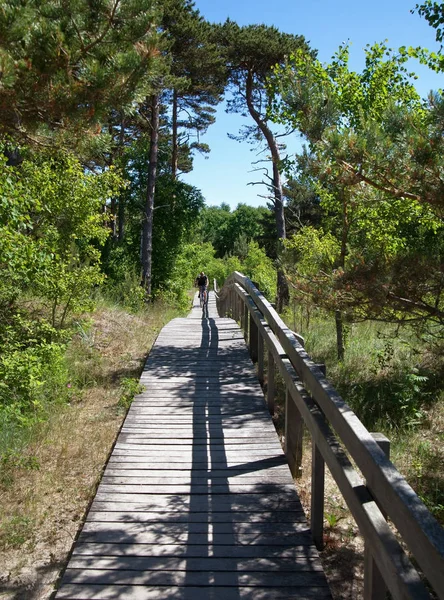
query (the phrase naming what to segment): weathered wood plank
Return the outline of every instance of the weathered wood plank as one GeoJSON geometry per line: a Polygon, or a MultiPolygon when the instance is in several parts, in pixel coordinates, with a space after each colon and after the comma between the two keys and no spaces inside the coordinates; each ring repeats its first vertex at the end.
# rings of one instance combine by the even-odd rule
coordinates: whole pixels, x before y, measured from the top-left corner
{"type": "Polygon", "coordinates": [[[266,587],[287,587],[291,586],[308,587],[316,584],[319,577],[317,570],[300,570],[296,573],[283,571],[276,578],[276,573],[265,571],[252,571],[244,572],[235,570],[223,572],[223,577],[214,577],[215,572],[202,570],[194,571],[138,571],[118,569],[76,569],[68,568],[64,575],[63,581],[67,583],[78,583],[83,584],[92,582],[96,584],[132,585],[185,586],[208,586],[212,583],[214,587],[230,584],[235,586],[266,587]]]}
{"type": "Polygon", "coordinates": [[[209,510],[209,503],[211,499],[211,510],[222,511],[230,510],[237,511],[260,511],[264,510],[285,511],[300,509],[300,502],[298,498],[272,494],[237,494],[233,496],[229,494],[205,495],[197,495],[191,500],[191,494],[136,494],[138,495],[112,493],[102,494],[99,489],[91,508],[94,508],[97,502],[104,503],[118,503],[122,506],[127,505],[129,510],[136,510],[132,507],[136,504],[140,506],[142,510],[151,510],[155,509],[164,510],[187,510],[191,512],[209,510]]]}
{"type": "Polygon", "coordinates": [[[176,523],[169,523],[163,520],[159,522],[97,522],[88,521],[83,525],[82,535],[86,537],[90,535],[112,535],[116,533],[120,536],[130,536],[135,539],[139,536],[151,535],[160,536],[169,536],[199,534],[207,535],[210,531],[213,537],[221,535],[235,535],[241,538],[251,536],[266,536],[275,532],[280,534],[274,538],[281,537],[280,543],[293,533],[307,532],[307,524],[296,522],[291,523],[267,522],[246,523],[242,522],[222,522],[212,523],[208,522],[176,523]]]}
{"type": "MultiPolygon", "coordinates": [[[[118,600],[296,600],[306,600],[332,598],[326,587],[319,586],[282,588],[244,587],[237,586],[229,587],[219,587],[213,590],[213,586],[200,587],[148,586],[126,586],[119,586],[118,595],[118,600]]],[[[108,585],[100,585],[92,583],[83,585],[69,584],[63,586],[56,596],[57,599],[70,600],[109,600],[116,597],[116,590],[112,591],[108,585]]]]}
{"type": "Polygon", "coordinates": [[[252,558],[256,559],[263,558],[286,558],[302,564],[301,558],[309,561],[313,558],[318,558],[317,551],[310,542],[308,536],[300,539],[298,543],[290,546],[277,544],[272,546],[260,545],[251,545],[247,546],[233,545],[219,546],[213,549],[206,544],[199,545],[195,544],[189,546],[181,544],[173,544],[167,545],[123,543],[108,543],[78,542],[73,549],[73,556],[88,556],[101,557],[108,556],[161,557],[168,557],[205,558],[211,555],[221,559],[232,558],[239,559],[252,558]]]}
{"type": "MultiPolygon", "coordinates": [[[[196,558],[167,557],[163,556],[157,557],[153,556],[147,557],[130,556],[100,557],[77,555],[70,562],[70,569],[128,570],[143,571],[223,571],[252,572],[265,570],[276,577],[276,572],[290,572],[294,573],[307,570],[320,571],[322,568],[318,557],[307,557],[307,561],[299,562],[293,558],[267,557],[260,557],[252,559],[224,558],[217,556],[207,556],[196,558]]],[[[306,556],[302,552],[300,556],[306,556]]]]}
{"type": "Polygon", "coordinates": [[[170,523],[198,523],[202,522],[219,523],[231,522],[242,523],[294,523],[297,512],[303,513],[301,506],[300,511],[295,510],[286,512],[275,512],[271,511],[255,512],[248,513],[244,512],[232,512],[228,510],[224,512],[211,512],[210,518],[207,514],[200,512],[158,512],[142,510],[140,512],[128,510],[122,511],[121,505],[113,504],[116,509],[113,513],[109,504],[101,510],[100,503],[96,503],[94,509],[88,513],[87,521],[92,522],[130,522],[135,523],[156,522],[161,523],[165,522],[170,523]]]}

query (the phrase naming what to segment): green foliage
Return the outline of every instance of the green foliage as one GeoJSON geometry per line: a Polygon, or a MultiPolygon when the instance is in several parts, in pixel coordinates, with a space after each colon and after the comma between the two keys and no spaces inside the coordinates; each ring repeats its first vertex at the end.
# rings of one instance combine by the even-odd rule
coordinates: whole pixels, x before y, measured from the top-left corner
{"type": "Polygon", "coordinates": [[[361,73],[350,71],[348,66],[349,48],[342,45],[330,64],[324,65],[301,51],[296,52],[285,66],[277,66],[269,83],[269,92],[275,94],[268,114],[276,120],[299,128],[310,144],[296,160],[296,178],[308,184],[320,201],[321,216],[318,234],[301,229],[287,249],[286,265],[299,301],[340,312],[351,320],[373,318],[402,323],[409,321],[418,325],[418,333],[444,325],[444,313],[441,296],[443,236],[442,221],[442,142],[443,102],[437,95],[431,96],[427,105],[418,96],[406,67],[408,57],[404,51],[394,52],[381,43],[365,49],[365,66],[361,73]],[[326,250],[329,235],[335,249],[326,250]]]}
{"type": "Polygon", "coordinates": [[[124,410],[128,410],[135,396],[143,392],[145,388],[144,386],[140,384],[138,379],[130,378],[122,378],[120,388],[120,397],[118,402],[118,406],[124,410]]]}
{"type": "Polygon", "coordinates": [[[272,260],[267,257],[264,250],[260,248],[257,242],[253,241],[248,244],[248,251],[241,265],[240,270],[252,280],[269,300],[273,301],[276,295],[276,271],[272,260]]]}
{"type": "Polygon", "coordinates": [[[268,236],[265,227],[266,222],[271,216],[271,211],[263,207],[253,207],[240,203],[232,213],[228,206],[223,204],[219,207],[205,207],[200,214],[200,228],[203,241],[212,243],[217,255],[220,259],[226,255],[236,255],[242,260],[248,251],[248,244],[254,240],[262,246],[266,243],[268,236]]]}
{"type": "Polygon", "coordinates": [[[152,0],[129,1],[125,0],[115,3],[99,0],[93,3],[77,0],[67,3],[60,0],[41,1],[37,0],[11,0],[2,5],[0,13],[0,66],[2,75],[0,86],[0,131],[22,136],[23,130],[45,136],[51,132],[69,129],[69,134],[62,138],[64,145],[69,147],[84,134],[97,135],[101,129],[95,125],[109,112],[110,108],[131,110],[133,103],[147,94],[153,70],[160,57],[154,50],[158,37],[156,30],[152,0]]]}
{"type": "Polygon", "coordinates": [[[52,326],[63,326],[68,312],[87,308],[90,303],[89,295],[91,288],[103,280],[99,262],[100,254],[97,247],[104,243],[108,234],[102,209],[109,195],[115,193],[121,183],[119,177],[111,170],[98,175],[85,173],[78,161],[68,155],[60,155],[56,158],[42,158],[37,161],[25,160],[21,166],[16,168],[6,166],[6,158],[0,158],[0,179],[4,184],[0,189],[0,264],[2,268],[2,278],[0,282],[0,313],[5,319],[12,310],[16,298],[25,291],[32,292],[48,301],[51,308],[52,326]]]}
{"type": "Polygon", "coordinates": [[[7,166],[5,157],[0,153],[0,267],[2,275],[0,279],[0,342],[2,349],[0,360],[0,454],[12,447],[9,432],[19,429],[25,429],[45,418],[51,405],[69,401],[71,394],[65,352],[70,333],[61,329],[67,325],[67,319],[72,311],[83,311],[92,307],[91,290],[104,280],[100,265],[100,247],[109,235],[102,210],[108,198],[118,190],[122,180],[111,170],[100,174],[86,173],[78,162],[71,155],[60,153],[56,156],[27,157],[18,167],[7,166]]]}
{"type": "Polygon", "coordinates": [[[427,0],[421,4],[416,4],[415,9],[410,12],[417,11],[419,15],[425,18],[431,27],[435,28],[436,34],[436,40],[442,44],[444,32],[443,28],[444,22],[444,5],[433,0],[427,0]]]}
{"type": "Polygon", "coordinates": [[[24,515],[15,515],[4,521],[0,529],[0,547],[7,549],[18,548],[31,538],[32,536],[35,524],[31,518],[24,515]]]}

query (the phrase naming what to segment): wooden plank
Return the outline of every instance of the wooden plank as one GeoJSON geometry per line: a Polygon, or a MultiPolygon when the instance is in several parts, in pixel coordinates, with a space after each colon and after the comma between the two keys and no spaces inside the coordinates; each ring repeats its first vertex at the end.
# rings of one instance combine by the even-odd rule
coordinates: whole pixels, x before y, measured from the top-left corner
{"type": "Polygon", "coordinates": [[[229,510],[216,512],[212,511],[210,515],[200,512],[195,513],[191,512],[164,512],[140,510],[139,512],[130,510],[122,511],[122,506],[118,504],[113,505],[116,510],[112,512],[110,504],[99,506],[107,503],[97,503],[94,507],[88,514],[87,521],[92,522],[128,522],[135,523],[156,522],[161,523],[165,522],[170,523],[182,522],[189,523],[205,522],[206,523],[232,522],[241,523],[294,523],[297,515],[295,513],[299,513],[303,514],[302,507],[298,510],[283,512],[264,511],[247,513],[245,512],[233,512],[229,510]]]}
{"type": "Polygon", "coordinates": [[[189,546],[185,545],[172,544],[168,545],[123,543],[109,543],[77,542],[73,550],[73,556],[87,556],[100,557],[109,556],[160,557],[169,557],[204,558],[209,556],[210,551],[220,559],[233,558],[237,560],[248,558],[277,558],[281,559],[286,558],[299,563],[301,558],[307,559],[309,561],[313,558],[318,558],[317,551],[313,547],[308,537],[304,537],[299,540],[297,544],[291,545],[275,545],[271,546],[261,545],[252,545],[248,546],[236,545],[219,546],[213,550],[206,544],[201,545],[195,544],[189,546]]]}
{"type": "Polygon", "coordinates": [[[211,500],[211,511],[227,511],[225,510],[260,512],[264,510],[281,511],[300,510],[300,502],[298,497],[278,494],[237,494],[233,496],[229,494],[205,495],[198,495],[191,498],[191,494],[139,494],[109,493],[105,494],[98,490],[92,505],[93,510],[97,503],[108,504],[119,503],[121,507],[125,504],[129,510],[135,510],[134,505],[138,505],[141,510],[186,510],[190,512],[201,511],[207,511],[211,500]]]}
{"type": "Polygon", "coordinates": [[[170,493],[183,494],[191,493],[196,494],[203,494],[207,495],[210,491],[212,495],[219,494],[237,494],[241,493],[256,494],[260,494],[279,493],[289,495],[294,493],[294,484],[269,483],[265,482],[262,484],[252,485],[247,483],[241,484],[227,482],[223,484],[214,483],[201,485],[197,484],[187,485],[180,485],[168,486],[167,484],[149,485],[134,485],[128,484],[124,485],[100,484],[97,492],[103,495],[108,493],[113,494],[119,493],[126,494],[166,494],[170,493]]]}
{"type": "MultiPolygon", "coordinates": [[[[118,600],[247,600],[300,600],[306,600],[331,598],[330,594],[326,588],[320,586],[280,588],[275,589],[254,587],[218,587],[216,592],[209,593],[208,587],[197,587],[189,586],[185,587],[163,586],[119,586],[118,600]]],[[[57,593],[56,600],[109,600],[116,597],[116,591],[112,592],[109,585],[100,585],[92,583],[83,585],[69,584],[64,585],[57,593]]]]}
{"type": "MultiPolygon", "coordinates": [[[[279,479],[285,477],[287,482],[291,481],[289,470],[286,465],[278,465],[273,467],[260,469],[253,471],[248,470],[246,471],[237,468],[227,469],[194,469],[192,474],[187,468],[186,472],[188,478],[195,477],[200,477],[208,480],[212,480],[220,478],[235,477],[247,478],[251,477],[256,478],[259,476],[264,479],[270,478],[276,475],[279,479]]],[[[173,470],[168,470],[156,468],[157,465],[153,465],[153,468],[137,468],[129,471],[127,467],[116,466],[110,463],[105,470],[104,476],[109,477],[113,476],[118,477],[124,475],[127,477],[146,477],[152,478],[163,477],[180,477],[184,476],[184,470],[175,469],[173,470]]]]}
{"type": "Polygon", "coordinates": [[[253,533],[249,534],[232,532],[212,534],[211,539],[208,532],[202,533],[174,532],[170,534],[161,531],[157,532],[144,531],[139,533],[128,532],[122,526],[117,531],[107,527],[104,531],[87,532],[83,529],[78,539],[82,542],[107,543],[115,542],[117,534],[120,543],[147,544],[163,545],[180,544],[187,546],[195,544],[200,545],[209,545],[213,548],[218,546],[233,545],[249,546],[253,545],[278,546],[291,546],[302,543],[304,535],[310,543],[311,537],[308,528],[303,531],[295,533],[289,532],[282,533],[277,536],[272,533],[253,533]]]}
{"type": "Polygon", "coordinates": [[[263,521],[254,523],[236,522],[221,522],[211,523],[207,521],[186,523],[168,523],[163,520],[159,522],[102,522],[85,522],[81,534],[86,536],[96,534],[110,536],[123,541],[123,536],[130,536],[135,539],[140,535],[172,536],[196,534],[207,534],[211,530],[213,538],[220,535],[236,535],[240,537],[257,536],[264,536],[278,532],[280,540],[280,544],[289,536],[293,537],[294,533],[307,532],[307,524],[298,522],[288,523],[263,521]],[[117,538],[113,532],[117,532],[117,538]]]}
{"type": "Polygon", "coordinates": [[[318,557],[310,557],[302,563],[292,558],[268,557],[260,557],[252,559],[226,558],[207,556],[196,558],[171,557],[159,556],[142,557],[134,556],[98,557],[84,555],[77,555],[70,562],[70,569],[128,570],[141,571],[232,571],[245,572],[266,571],[276,576],[275,572],[295,572],[307,570],[320,571],[322,568],[318,557]]]}
{"type": "Polygon", "coordinates": [[[226,586],[230,581],[233,586],[266,587],[287,587],[291,586],[308,587],[316,584],[319,578],[317,570],[306,571],[302,569],[296,572],[281,571],[278,578],[275,572],[261,571],[223,571],[223,577],[211,577],[212,572],[204,570],[192,571],[156,571],[113,569],[95,569],[91,568],[85,570],[68,568],[64,574],[63,581],[68,584],[75,583],[83,584],[91,582],[95,584],[132,585],[144,586],[148,585],[169,586],[209,586],[211,582],[213,587],[226,586]]]}

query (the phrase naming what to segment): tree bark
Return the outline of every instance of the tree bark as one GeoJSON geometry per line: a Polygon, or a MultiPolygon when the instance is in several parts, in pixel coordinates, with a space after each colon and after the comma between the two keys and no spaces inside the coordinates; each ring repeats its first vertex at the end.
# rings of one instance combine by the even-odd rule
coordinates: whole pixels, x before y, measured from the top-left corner
{"type": "MultiPolygon", "coordinates": [[[[341,244],[341,249],[338,264],[343,270],[345,267],[345,262],[347,254],[347,247],[349,227],[348,202],[348,198],[343,189],[340,194],[340,198],[342,205],[342,221],[341,244]]],[[[335,310],[335,317],[336,332],[337,344],[337,356],[339,361],[343,361],[345,352],[344,337],[344,330],[343,315],[341,311],[335,310]]]]}
{"type": "MultiPolygon", "coordinates": [[[[122,242],[124,235],[124,228],[125,210],[124,203],[122,198],[122,194],[120,194],[118,202],[116,220],[117,218],[117,232],[115,232],[114,237],[117,235],[117,240],[122,242]]],[[[119,137],[119,153],[120,157],[122,156],[124,151],[125,131],[125,120],[122,112],[121,117],[119,137]]]]}
{"type": "Polygon", "coordinates": [[[153,226],[154,200],[157,170],[158,149],[159,127],[159,116],[160,98],[158,94],[153,94],[151,98],[151,114],[150,118],[151,132],[149,163],[147,192],[145,208],[143,218],[142,243],[142,284],[146,291],[147,296],[150,296],[152,292],[152,240],[153,226]]]}
{"type": "MultiPolygon", "coordinates": [[[[282,247],[282,240],[286,238],[286,230],[282,186],[279,168],[280,158],[279,150],[277,142],[272,132],[265,121],[254,107],[253,100],[253,73],[249,71],[246,82],[246,100],[248,109],[250,113],[266,140],[272,157],[273,171],[273,200],[275,216],[278,250],[278,254],[282,247]]],[[[276,307],[278,312],[281,312],[285,306],[289,305],[289,287],[283,270],[278,267],[277,276],[277,300],[276,307]]]]}
{"type": "Polygon", "coordinates": [[[178,120],[177,122],[178,114],[178,97],[177,92],[175,89],[173,92],[172,121],[172,148],[171,171],[173,180],[177,179],[178,157],[178,120]]]}
{"type": "Polygon", "coordinates": [[[345,351],[344,342],[343,317],[341,311],[337,310],[335,313],[336,335],[337,341],[337,356],[339,361],[343,361],[345,351]]]}

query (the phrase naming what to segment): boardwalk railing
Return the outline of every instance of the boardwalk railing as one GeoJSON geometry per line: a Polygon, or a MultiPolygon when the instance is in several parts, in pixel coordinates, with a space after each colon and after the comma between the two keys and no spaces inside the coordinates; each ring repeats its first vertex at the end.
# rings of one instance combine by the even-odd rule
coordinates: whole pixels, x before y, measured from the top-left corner
{"type": "Polygon", "coordinates": [[[225,282],[221,290],[215,286],[220,316],[230,316],[239,322],[244,330],[252,360],[257,363],[259,381],[264,382],[264,355],[267,351],[267,401],[270,412],[274,412],[275,382],[275,369],[279,370],[286,387],[284,448],[293,474],[297,474],[301,462],[303,425],[307,426],[312,438],[311,528],[315,544],[321,548],[323,537],[324,483],[324,464],[328,466],[365,540],[364,600],[384,600],[386,587],[395,599],[423,600],[432,598],[408,556],[413,556],[437,597],[444,600],[444,531],[389,459],[386,446],[387,440],[369,432],[328,381],[319,366],[310,359],[297,336],[287,327],[272,306],[250,280],[236,271],[225,282]],[[391,522],[394,527],[388,526],[387,517],[391,522]],[[403,550],[407,545],[409,555],[403,550]]]}

